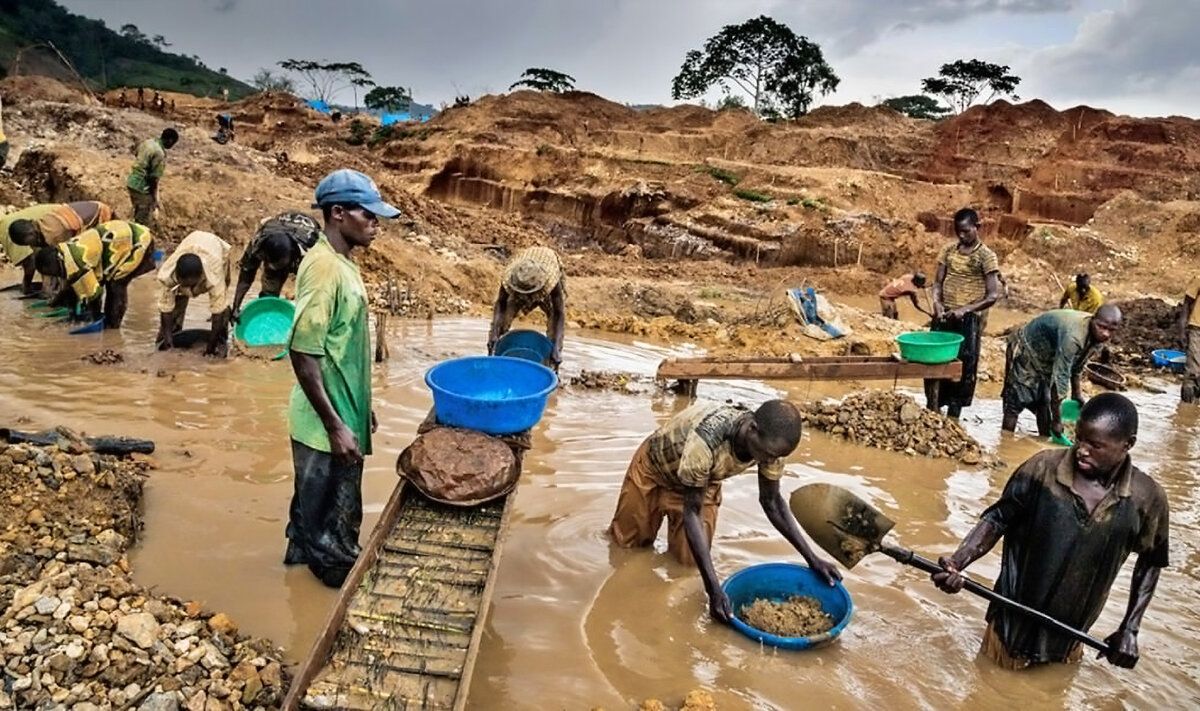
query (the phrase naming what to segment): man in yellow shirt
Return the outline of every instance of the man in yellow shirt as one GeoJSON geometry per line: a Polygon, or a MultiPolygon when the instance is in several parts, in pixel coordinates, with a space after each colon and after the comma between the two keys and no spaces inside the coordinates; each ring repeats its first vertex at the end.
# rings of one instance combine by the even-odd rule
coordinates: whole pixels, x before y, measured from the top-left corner
{"type": "Polygon", "coordinates": [[[1059,309],[1069,308],[1094,314],[1103,303],[1103,295],[1091,284],[1089,274],[1081,273],[1076,275],[1074,283],[1069,285],[1065,288],[1060,300],[1059,309]]]}
{"type": "Polygon", "coordinates": [[[153,269],[153,237],[149,230],[140,224],[115,220],[99,225],[56,247],[43,247],[34,256],[36,270],[45,276],[62,279],[64,285],[50,301],[50,306],[62,306],[77,302],[91,307],[93,318],[98,319],[101,313],[99,307],[103,295],[104,328],[120,328],[127,306],[128,283],[133,279],[153,269]]]}
{"type": "MultiPolygon", "coordinates": [[[[56,246],[63,243],[87,230],[114,219],[113,209],[104,203],[96,201],[82,201],[63,204],[36,205],[9,215],[2,224],[5,252],[11,263],[24,269],[22,288],[23,293],[31,293],[35,271],[34,260],[30,258],[37,249],[48,246],[56,246]]],[[[53,293],[54,289],[47,289],[46,293],[53,293]]]]}
{"type": "Polygon", "coordinates": [[[230,317],[231,245],[210,232],[192,231],[180,244],[159,269],[156,278],[158,290],[157,303],[161,325],[155,342],[159,350],[169,350],[175,346],[173,336],[182,329],[187,307],[191,297],[207,295],[211,313],[211,328],[205,356],[226,357],[228,350],[228,328],[230,317]]]}
{"type": "Polygon", "coordinates": [[[1185,402],[1194,402],[1200,394],[1200,304],[1200,275],[1192,279],[1187,288],[1182,306],[1180,317],[1181,338],[1186,355],[1185,378],[1181,390],[1181,399],[1185,402]]]}

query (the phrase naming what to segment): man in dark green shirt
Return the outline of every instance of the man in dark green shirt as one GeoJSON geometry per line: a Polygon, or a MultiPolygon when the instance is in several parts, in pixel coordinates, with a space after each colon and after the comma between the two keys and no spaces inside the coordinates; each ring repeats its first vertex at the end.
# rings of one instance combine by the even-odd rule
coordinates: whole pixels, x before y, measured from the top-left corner
{"type": "MultiPolygon", "coordinates": [[[[995,588],[999,594],[1041,611],[1077,629],[1087,631],[1100,615],[1117,574],[1130,553],[1138,553],[1125,615],[1117,630],[1106,639],[1109,663],[1131,669],[1138,660],[1137,634],[1163,567],[1168,566],[1169,506],[1163,487],[1131,464],[1129,452],[1136,442],[1138,415],[1132,402],[1117,393],[1104,393],[1090,400],[1081,410],[1075,447],[1041,451],[1019,467],[1007,483],[999,500],[988,508],[952,556],[938,560],[944,570],[931,576],[935,584],[945,592],[956,593],[964,586],[962,571],[1004,539],[1001,569],[995,588]]],[[[1083,652],[1076,641],[995,603],[988,608],[986,629],[981,652],[1003,666],[1014,669],[1047,663],[1077,661],[1083,652]]]]}
{"type": "Polygon", "coordinates": [[[295,473],[295,486],[286,533],[289,541],[284,564],[306,564],[327,586],[340,587],[360,553],[358,540],[362,517],[361,483],[364,456],[371,453],[371,435],[376,425],[371,406],[370,340],[366,291],[357,266],[347,258],[354,247],[368,247],[376,235],[379,217],[394,218],[400,211],[383,201],[374,183],[363,173],[345,169],[329,174],[316,188],[316,206],[323,210],[324,231],[302,261],[298,272],[296,310],[288,347],[297,382],[289,401],[288,418],[295,473]]]}

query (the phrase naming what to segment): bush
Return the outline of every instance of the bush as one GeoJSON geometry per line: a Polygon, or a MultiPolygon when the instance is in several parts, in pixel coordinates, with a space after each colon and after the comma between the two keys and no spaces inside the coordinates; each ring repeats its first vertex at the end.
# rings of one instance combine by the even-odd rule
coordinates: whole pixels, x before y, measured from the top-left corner
{"type": "Polygon", "coordinates": [[[369,129],[360,119],[354,119],[350,124],[349,129],[350,135],[345,139],[348,144],[356,146],[362,145],[367,141],[369,134],[369,129]]]}
{"type": "Polygon", "coordinates": [[[773,198],[770,195],[746,189],[739,189],[734,191],[735,196],[745,200],[761,203],[771,202],[773,198]]]}
{"type": "Polygon", "coordinates": [[[741,180],[740,176],[714,167],[708,167],[703,170],[714,178],[731,186],[736,186],[741,180]]]}

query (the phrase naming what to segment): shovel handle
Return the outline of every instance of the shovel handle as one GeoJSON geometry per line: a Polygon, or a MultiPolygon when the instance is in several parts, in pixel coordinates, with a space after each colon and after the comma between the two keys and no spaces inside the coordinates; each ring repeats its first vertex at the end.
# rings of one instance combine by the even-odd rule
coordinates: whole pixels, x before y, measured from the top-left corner
{"type": "MultiPolygon", "coordinates": [[[[1109,648],[1107,644],[1042,612],[1012,600],[979,583],[964,576],[964,589],[987,600],[998,604],[1006,608],[1023,614],[1058,632],[1096,649],[1107,655],[1109,648]]],[[[919,555],[910,550],[884,543],[879,550],[898,562],[911,566],[932,574],[944,571],[943,567],[934,561],[919,555]]]]}

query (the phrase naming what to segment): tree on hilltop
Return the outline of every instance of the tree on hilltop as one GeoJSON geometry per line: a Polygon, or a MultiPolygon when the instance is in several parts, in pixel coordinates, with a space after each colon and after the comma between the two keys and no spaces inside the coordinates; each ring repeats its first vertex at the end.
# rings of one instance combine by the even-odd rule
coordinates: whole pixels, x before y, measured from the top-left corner
{"type": "Polygon", "coordinates": [[[986,104],[998,96],[1009,96],[1015,100],[1019,100],[1014,91],[1022,78],[1009,73],[1010,67],[986,62],[976,59],[957,61],[942,65],[939,71],[939,76],[923,79],[922,89],[925,93],[940,96],[955,113],[961,113],[974,104],[984,90],[991,91],[981,103],[986,104]]]}
{"type": "Polygon", "coordinates": [[[411,90],[400,87],[393,87],[375,86],[364,98],[364,103],[369,109],[379,110],[389,113],[395,113],[407,110],[411,107],[412,99],[411,90]]]}
{"type": "Polygon", "coordinates": [[[545,68],[527,68],[522,74],[519,80],[510,85],[509,91],[519,88],[526,88],[538,91],[559,93],[574,90],[575,79],[568,74],[545,68]]]}
{"type": "Polygon", "coordinates": [[[278,75],[265,68],[260,68],[251,80],[250,84],[261,91],[278,91],[290,93],[295,93],[295,85],[291,78],[282,75],[278,75]]]}
{"type": "Polygon", "coordinates": [[[714,86],[720,86],[727,94],[734,85],[749,97],[751,110],[760,115],[781,113],[793,119],[807,112],[817,92],[825,94],[835,90],[840,81],[824,58],[819,46],[769,17],[763,15],[738,25],[728,25],[706,41],[702,50],[689,50],[680,71],[672,83],[672,97],[677,100],[701,97],[714,86]]]}
{"type": "Polygon", "coordinates": [[[920,94],[889,98],[881,103],[896,111],[904,114],[912,118],[937,120],[943,118],[951,111],[932,97],[920,94]]]}
{"type": "MultiPolygon", "coordinates": [[[[370,74],[357,62],[327,63],[308,60],[287,59],[277,63],[282,69],[297,74],[301,80],[311,91],[311,99],[329,103],[337,93],[349,86],[355,87],[362,86],[354,82],[370,81],[370,74]]],[[[357,104],[357,92],[355,100],[357,104]]]]}

